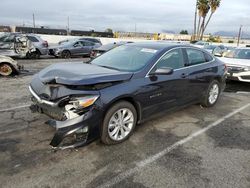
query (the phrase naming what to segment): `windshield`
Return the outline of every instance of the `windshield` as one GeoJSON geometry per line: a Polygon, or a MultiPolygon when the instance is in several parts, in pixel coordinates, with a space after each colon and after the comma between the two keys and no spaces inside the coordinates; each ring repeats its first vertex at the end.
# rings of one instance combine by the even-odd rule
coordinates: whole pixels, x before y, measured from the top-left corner
{"type": "Polygon", "coordinates": [[[205,49],[212,49],[212,50],[216,48],[217,46],[208,45],[203,48],[205,49]]]}
{"type": "Polygon", "coordinates": [[[105,67],[118,70],[123,71],[135,72],[141,69],[149,62],[151,58],[155,56],[157,50],[153,49],[146,48],[134,46],[121,46],[111,50],[95,59],[94,59],[91,63],[96,65],[105,67]]]}
{"type": "Polygon", "coordinates": [[[230,58],[245,59],[250,59],[250,49],[236,49],[234,50],[233,50],[229,52],[225,55],[225,57],[230,58]]]}

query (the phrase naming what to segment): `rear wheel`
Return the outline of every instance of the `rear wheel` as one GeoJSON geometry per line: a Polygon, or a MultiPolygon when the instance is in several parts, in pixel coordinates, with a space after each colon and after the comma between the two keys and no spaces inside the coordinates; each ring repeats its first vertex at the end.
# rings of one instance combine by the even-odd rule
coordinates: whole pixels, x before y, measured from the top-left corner
{"type": "Polygon", "coordinates": [[[64,51],[63,51],[61,56],[63,56],[61,57],[67,59],[71,57],[71,55],[70,51],[66,50],[64,51]]]}
{"type": "Polygon", "coordinates": [[[14,70],[13,70],[12,66],[6,63],[2,63],[1,65],[0,63],[0,75],[5,76],[11,76],[9,75],[13,74],[14,70]]]}
{"type": "Polygon", "coordinates": [[[207,90],[203,100],[201,104],[202,104],[202,106],[206,107],[210,107],[214,106],[217,102],[221,91],[220,85],[218,81],[215,80],[211,82],[207,90]]]}
{"type": "Polygon", "coordinates": [[[128,102],[124,101],[117,103],[110,108],[106,114],[103,123],[103,125],[101,133],[101,138],[102,142],[109,145],[113,144],[117,144],[122,142],[129,138],[129,137],[132,133],[135,127],[137,120],[137,115],[136,110],[132,104],[128,102]]]}
{"type": "Polygon", "coordinates": [[[33,52],[29,52],[26,54],[26,58],[31,59],[39,59],[41,54],[39,51],[35,51],[33,52]]]}

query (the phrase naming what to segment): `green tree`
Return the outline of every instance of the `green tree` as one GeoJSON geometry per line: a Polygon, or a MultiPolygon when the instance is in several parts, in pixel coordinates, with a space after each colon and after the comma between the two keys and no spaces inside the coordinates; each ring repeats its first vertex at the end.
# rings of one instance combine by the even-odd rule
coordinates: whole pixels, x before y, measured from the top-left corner
{"type": "MultiPolygon", "coordinates": [[[[196,17],[195,17],[194,30],[194,36],[196,36],[201,40],[203,39],[203,36],[206,29],[212,17],[216,11],[219,7],[221,2],[221,0],[197,0],[196,9],[195,11],[197,12],[198,11],[199,18],[198,21],[198,27],[196,30],[196,17]],[[208,19],[206,22],[206,18],[209,12],[210,12],[210,14],[208,19]],[[196,34],[197,32],[197,35],[196,34]]],[[[197,16],[197,13],[194,15],[197,16]]]]}
{"type": "Polygon", "coordinates": [[[188,35],[188,31],[186,30],[182,30],[181,29],[180,34],[184,35],[188,35]]]}
{"type": "Polygon", "coordinates": [[[113,33],[113,30],[111,28],[107,28],[105,31],[105,32],[112,33],[113,33]]]}

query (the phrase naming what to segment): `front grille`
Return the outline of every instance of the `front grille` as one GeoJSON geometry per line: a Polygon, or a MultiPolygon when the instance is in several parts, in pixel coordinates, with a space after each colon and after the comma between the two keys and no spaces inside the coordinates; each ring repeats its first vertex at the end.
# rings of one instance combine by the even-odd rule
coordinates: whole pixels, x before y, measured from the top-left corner
{"type": "Polygon", "coordinates": [[[40,95],[39,96],[40,98],[46,100],[50,101],[51,97],[47,94],[43,93],[40,95]]]}
{"type": "Polygon", "coordinates": [[[41,108],[42,112],[48,116],[56,120],[61,121],[65,120],[66,118],[64,114],[65,113],[60,112],[62,111],[57,110],[53,110],[49,108],[41,108]]]}
{"type": "Polygon", "coordinates": [[[244,68],[242,67],[238,67],[228,66],[228,72],[231,73],[235,73],[244,72],[244,68]]]}
{"type": "Polygon", "coordinates": [[[246,80],[250,80],[250,75],[248,76],[241,76],[241,78],[246,80]]]}

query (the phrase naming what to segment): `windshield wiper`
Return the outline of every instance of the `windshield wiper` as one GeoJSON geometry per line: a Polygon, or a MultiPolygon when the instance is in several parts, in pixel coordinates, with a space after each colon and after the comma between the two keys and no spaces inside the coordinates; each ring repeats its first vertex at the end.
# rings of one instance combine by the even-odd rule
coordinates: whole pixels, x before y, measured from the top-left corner
{"type": "Polygon", "coordinates": [[[108,66],[102,65],[98,65],[98,66],[106,68],[115,70],[120,71],[122,71],[120,69],[108,66]]]}

